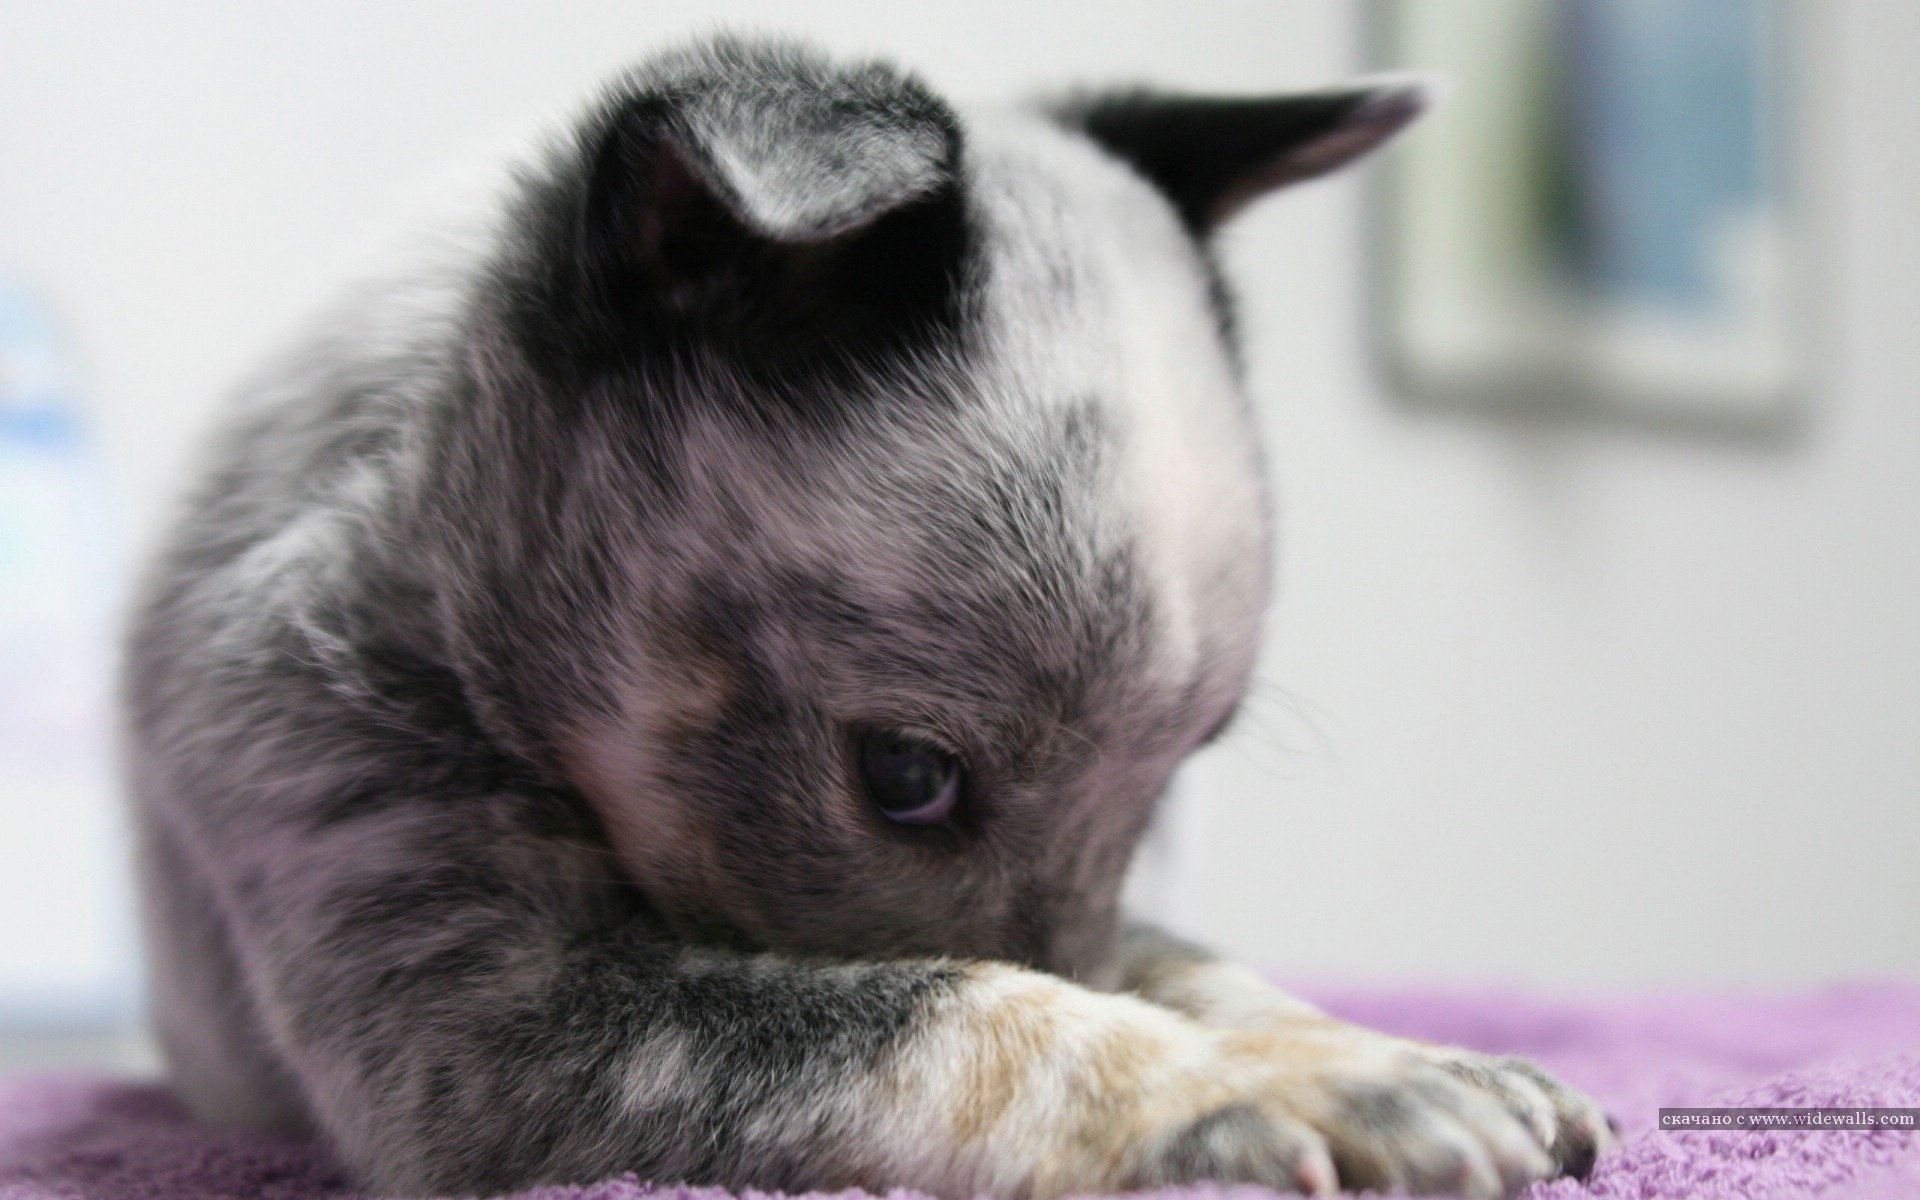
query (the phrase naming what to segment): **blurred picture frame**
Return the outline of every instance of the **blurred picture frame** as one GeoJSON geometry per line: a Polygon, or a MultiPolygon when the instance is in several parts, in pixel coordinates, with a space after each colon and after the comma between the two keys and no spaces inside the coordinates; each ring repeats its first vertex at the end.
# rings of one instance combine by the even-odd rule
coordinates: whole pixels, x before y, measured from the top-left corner
{"type": "Polygon", "coordinates": [[[1438,74],[1444,99],[1422,129],[1384,167],[1370,207],[1371,328],[1377,357],[1397,395],[1416,405],[1491,410],[1525,418],[1617,420],[1711,435],[1786,438],[1804,419],[1809,366],[1806,229],[1795,191],[1793,5],[1783,0],[1369,0],[1365,29],[1373,68],[1438,74]]]}

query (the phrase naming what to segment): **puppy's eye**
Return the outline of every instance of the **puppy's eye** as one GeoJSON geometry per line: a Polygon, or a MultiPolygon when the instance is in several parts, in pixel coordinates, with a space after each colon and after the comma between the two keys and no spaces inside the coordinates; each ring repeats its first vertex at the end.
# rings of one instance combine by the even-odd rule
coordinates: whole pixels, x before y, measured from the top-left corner
{"type": "Polygon", "coordinates": [[[893,734],[872,733],[862,736],[859,746],[859,775],[869,798],[886,818],[897,823],[911,825],[935,825],[950,817],[961,792],[962,769],[957,757],[918,739],[893,734]]]}

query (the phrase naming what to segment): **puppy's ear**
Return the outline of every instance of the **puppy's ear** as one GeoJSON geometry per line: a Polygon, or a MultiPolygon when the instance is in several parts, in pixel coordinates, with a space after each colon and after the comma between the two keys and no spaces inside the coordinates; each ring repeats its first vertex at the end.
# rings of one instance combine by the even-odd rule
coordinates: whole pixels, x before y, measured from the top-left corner
{"type": "Polygon", "coordinates": [[[918,82],[879,64],[843,68],[790,46],[725,40],[655,62],[621,82],[583,136],[583,185],[577,195],[575,252],[598,294],[618,304],[724,324],[729,316],[775,325],[833,305],[896,307],[910,299],[900,289],[935,290],[951,265],[945,240],[904,235],[927,220],[950,224],[929,210],[952,206],[960,132],[951,111],[918,82]],[[865,259],[902,254],[892,272],[861,270],[865,259]]]}
{"type": "Polygon", "coordinates": [[[1418,118],[1434,101],[1432,82],[1397,77],[1334,90],[1256,98],[1179,95],[1143,90],[1082,94],[1052,107],[1057,118],[1088,136],[1131,165],[1168,196],[1191,231],[1203,237],[1254,200],[1275,189],[1336,170],[1377,147],[1418,118]]]}

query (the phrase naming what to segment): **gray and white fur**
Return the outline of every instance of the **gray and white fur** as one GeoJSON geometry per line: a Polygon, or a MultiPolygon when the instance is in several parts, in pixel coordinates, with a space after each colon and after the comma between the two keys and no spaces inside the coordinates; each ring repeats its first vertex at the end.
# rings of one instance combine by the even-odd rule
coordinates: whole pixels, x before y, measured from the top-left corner
{"type": "Polygon", "coordinates": [[[1263,480],[1208,235],[1250,199],[1359,156],[1418,115],[1420,90],[1393,82],[1257,100],[1110,92],[965,119],[910,76],[778,44],[722,39],[658,57],[623,75],[513,172],[458,245],[354,289],[245,389],[191,502],[149,575],[130,638],[124,690],[158,1028],[181,1093],[207,1119],[324,1134],[362,1185],[388,1192],[478,1192],[619,1173],[757,1188],[919,1187],[940,1196],[1040,1197],[1211,1178],[1320,1190],[1346,1185],[1495,1195],[1589,1163],[1609,1135],[1594,1107],[1534,1068],[1355,1030],[1115,911],[1119,880],[1175,765],[1229,718],[1245,688],[1269,581],[1263,480]],[[938,749],[965,781],[955,808],[937,822],[893,823],[863,787],[861,747],[876,734],[938,749]]]}

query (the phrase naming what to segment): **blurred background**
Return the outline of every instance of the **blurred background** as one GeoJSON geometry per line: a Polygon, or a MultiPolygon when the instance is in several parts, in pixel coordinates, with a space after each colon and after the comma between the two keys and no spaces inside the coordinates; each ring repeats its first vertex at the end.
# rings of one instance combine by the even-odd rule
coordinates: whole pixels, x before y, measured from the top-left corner
{"type": "Polygon", "coordinates": [[[1140,81],[1247,92],[1311,86],[1392,61],[1451,68],[1455,103],[1372,169],[1305,187],[1255,208],[1222,238],[1279,489],[1281,585],[1255,695],[1233,734],[1189,766],[1143,867],[1139,896],[1176,925],[1256,963],[1313,979],[1505,979],[1556,989],[1701,984],[1758,987],[1920,972],[1920,112],[1912,93],[1920,10],[1911,0],[1762,4],[1757,0],[1421,0],[1416,7],[1335,0],[776,2],[200,3],[10,0],[0,8],[0,1067],[54,1060],[141,1062],[137,956],[106,704],[114,613],[225,387],[308,310],[421,174],[562,105],[661,40],[718,26],[776,29],[901,59],[955,97],[1003,98],[1068,81],[1140,81]]]}

